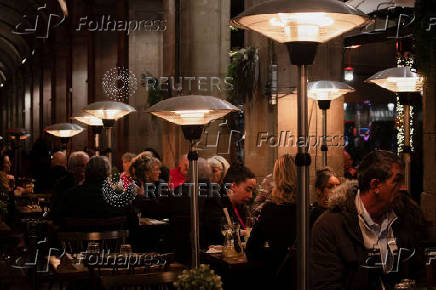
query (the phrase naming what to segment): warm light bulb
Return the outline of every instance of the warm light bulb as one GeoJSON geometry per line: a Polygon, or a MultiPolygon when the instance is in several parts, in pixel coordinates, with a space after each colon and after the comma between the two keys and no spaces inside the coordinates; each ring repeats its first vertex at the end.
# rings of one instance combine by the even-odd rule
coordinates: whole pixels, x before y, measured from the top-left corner
{"type": "Polygon", "coordinates": [[[286,35],[294,39],[298,39],[301,41],[315,41],[318,39],[319,35],[319,27],[320,26],[316,25],[300,24],[302,25],[292,26],[286,26],[284,29],[286,35]]]}
{"type": "Polygon", "coordinates": [[[395,105],[392,103],[388,103],[387,105],[388,111],[392,111],[391,112],[394,110],[395,105]]]}
{"type": "Polygon", "coordinates": [[[344,73],[344,80],[347,81],[353,81],[354,77],[353,70],[345,70],[344,73]]]}
{"type": "Polygon", "coordinates": [[[96,117],[90,116],[82,116],[73,118],[81,122],[91,126],[103,126],[103,124],[102,120],[96,117]]]}
{"type": "Polygon", "coordinates": [[[331,26],[335,22],[331,18],[326,16],[325,13],[319,12],[321,13],[296,13],[290,14],[282,13],[278,13],[278,17],[274,17],[270,19],[270,24],[273,26],[279,26],[284,27],[284,32],[288,38],[294,39],[298,39],[300,41],[316,41],[319,39],[320,31],[320,27],[331,26]]]}
{"type": "Polygon", "coordinates": [[[116,120],[120,118],[119,116],[120,110],[105,110],[104,113],[104,119],[114,119],[116,120]]]}
{"type": "Polygon", "coordinates": [[[315,25],[323,27],[332,25],[334,22],[332,18],[326,16],[326,14],[322,12],[314,12],[310,13],[294,13],[290,14],[282,13],[278,13],[279,18],[281,23],[288,24],[292,23],[295,25],[315,25]]]}

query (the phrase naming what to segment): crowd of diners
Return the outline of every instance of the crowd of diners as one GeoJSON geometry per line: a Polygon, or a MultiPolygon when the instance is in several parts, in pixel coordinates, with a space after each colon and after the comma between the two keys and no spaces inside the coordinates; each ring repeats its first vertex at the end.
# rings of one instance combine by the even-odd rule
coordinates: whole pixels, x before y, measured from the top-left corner
{"type": "MultiPolygon", "coordinates": [[[[415,278],[416,272],[425,267],[419,242],[426,238],[427,226],[419,207],[404,187],[404,166],[400,158],[392,152],[378,150],[366,155],[357,167],[357,179],[345,179],[328,167],[318,170],[314,182],[317,200],[310,208],[310,275],[311,289],[389,289],[402,278],[415,278]],[[397,257],[401,249],[413,250],[415,254],[411,257],[397,257]],[[379,257],[376,261],[369,265],[368,257],[379,257]]],[[[89,157],[87,153],[81,151],[70,153],[69,158],[62,152],[55,152],[51,160],[49,189],[52,194],[51,218],[57,227],[62,228],[67,217],[102,218],[126,216],[131,236],[131,244],[135,248],[135,235],[138,229],[138,213],[147,218],[165,218],[169,220],[171,245],[180,261],[189,265],[191,257],[190,226],[190,195],[192,191],[187,154],[180,156],[176,167],[170,170],[163,163],[155,150],[149,148],[140,154],[126,153],[122,155],[123,171],[118,177],[114,178],[108,159],[103,156],[89,157]],[[114,193],[115,202],[108,202],[105,191],[109,186],[114,193]],[[128,199],[127,203],[117,203],[116,198],[128,199]]],[[[222,245],[224,241],[221,228],[225,215],[223,209],[227,208],[231,221],[240,225],[243,234],[247,218],[255,218],[255,223],[247,242],[245,252],[249,262],[263,268],[263,279],[270,287],[274,282],[289,289],[296,289],[296,275],[297,173],[294,157],[289,154],[284,154],[276,160],[273,171],[258,186],[255,174],[242,164],[230,164],[223,156],[216,156],[206,159],[200,157],[198,161],[200,223],[200,246],[204,251],[211,245],[222,245]]],[[[1,155],[0,190],[5,192],[10,190],[10,156],[1,155]]],[[[24,194],[24,188],[15,188],[15,195],[24,194]]]]}

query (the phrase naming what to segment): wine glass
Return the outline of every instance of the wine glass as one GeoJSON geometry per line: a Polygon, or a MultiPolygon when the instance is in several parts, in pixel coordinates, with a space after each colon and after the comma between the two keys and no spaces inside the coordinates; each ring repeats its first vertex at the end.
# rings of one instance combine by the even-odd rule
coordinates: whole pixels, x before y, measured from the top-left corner
{"type": "Polygon", "coordinates": [[[245,240],[249,240],[247,239],[249,238],[253,227],[256,221],[255,217],[249,216],[246,218],[245,227],[245,240]]]}

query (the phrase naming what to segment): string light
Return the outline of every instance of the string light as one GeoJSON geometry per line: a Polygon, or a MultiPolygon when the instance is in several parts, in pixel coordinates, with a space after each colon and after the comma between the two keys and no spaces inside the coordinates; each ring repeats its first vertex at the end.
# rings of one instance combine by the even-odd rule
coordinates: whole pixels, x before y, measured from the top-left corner
{"type": "Polygon", "coordinates": [[[135,190],[133,185],[130,184],[125,191],[124,188],[112,185],[114,182],[112,184],[105,180],[102,186],[102,192],[104,200],[109,204],[114,207],[122,208],[127,206],[134,200],[135,196],[135,190]]]}
{"type": "MultiPolygon", "coordinates": [[[[396,126],[398,130],[397,136],[397,140],[398,152],[403,152],[404,136],[404,124],[403,120],[404,114],[404,106],[400,104],[399,100],[399,96],[397,94],[396,99],[396,114],[397,116],[395,120],[396,126]]],[[[399,54],[397,58],[397,66],[400,67],[407,66],[413,68],[415,63],[413,56],[407,54],[403,56],[399,54]]],[[[410,106],[410,146],[412,151],[414,151],[413,138],[414,134],[413,121],[414,114],[414,110],[413,106],[410,106]]]]}
{"type": "Polygon", "coordinates": [[[137,88],[137,80],[135,75],[131,71],[126,68],[122,67],[116,67],[106,71],[103,77],[102,85],[105,95],[109,97],[112,101],[126,102],[131,95],[132,97],[135,93],[137,88]]]}

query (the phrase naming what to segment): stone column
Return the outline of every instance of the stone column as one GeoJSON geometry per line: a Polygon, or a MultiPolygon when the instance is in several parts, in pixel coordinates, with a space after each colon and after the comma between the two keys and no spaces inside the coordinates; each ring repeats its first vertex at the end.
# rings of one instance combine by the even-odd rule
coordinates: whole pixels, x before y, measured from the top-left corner
{"type": "Polygon", "coordinates": [[[429,76],[425,78],[424,92],[423,97],[423,176],[423,189],[424,191],[421,196],[421,206],[426,217],[432,223],[431,234],[431,239],[436,240],[436,160],[436,100],[435,96],[436,92],[435,69],[435,56],[433,51],[430,62],[434,65],[429,76]]]}

